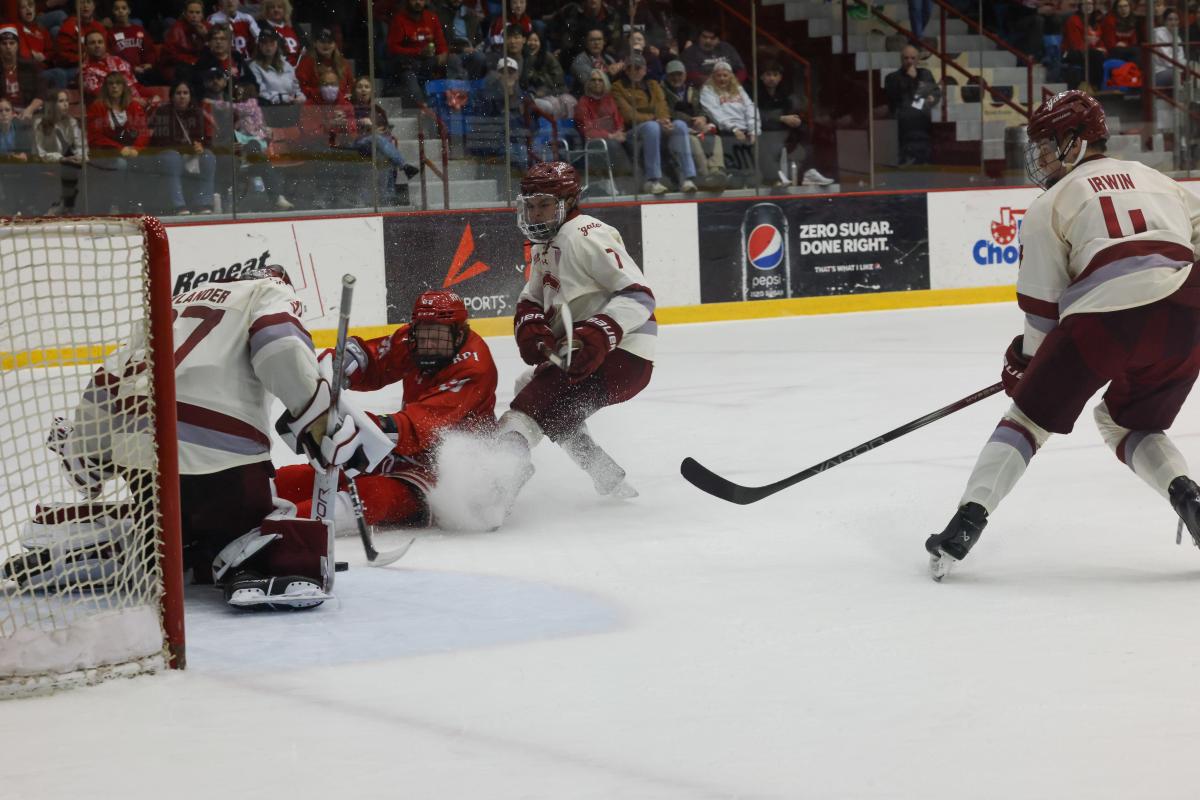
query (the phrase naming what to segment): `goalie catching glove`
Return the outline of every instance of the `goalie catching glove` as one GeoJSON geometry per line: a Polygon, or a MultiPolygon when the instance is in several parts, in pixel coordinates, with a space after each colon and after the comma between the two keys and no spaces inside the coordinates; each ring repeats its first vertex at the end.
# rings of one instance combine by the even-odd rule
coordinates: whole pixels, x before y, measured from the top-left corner
{"type": "Polygon", "coordinates": [[[101,493],[105,479],[113,474],[112,464],[108,462],[106,454],[81,452],[81,437],[74,435],[74,426],[61,415],[55,415],[47,441],[47,448],[60,456],[63,469],[67,476],[81,493],[90,498],[95,498],[101,493]]]}

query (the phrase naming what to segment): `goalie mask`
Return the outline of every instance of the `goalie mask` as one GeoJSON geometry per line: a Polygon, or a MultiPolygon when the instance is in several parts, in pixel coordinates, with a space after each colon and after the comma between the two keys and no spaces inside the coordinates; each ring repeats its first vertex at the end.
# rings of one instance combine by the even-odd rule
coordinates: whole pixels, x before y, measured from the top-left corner
{"type": "Polygon", "coordinates": [[[1028,127],[1028,141],[1025,152],[1027,173],[1031,181],[1045,189],[1049,189],[1087,156],[1089,143],[1103,143],[1109,135],[1103,109],[1093,97],[1076,90],[1069,90],[1049,98],[1032,113],[1028,127]]]}
{"type": "Polygon", "coordinates": [[[522,180],[517,202],[518,225],[523,234],[532,242],[543,243],[550,241],[577,205],[581,189],[578,174],[573,166],[565,162],[546,162],[533,165],[522,180]]]}
{"type": "Polygon", "coordinates": [[[465,342],[469,330],[467,310],[461,298],[456,293],[445,290],[430,290],[421,294],[415,302],[408,337],[414,358],[422,373],[436,372],[448,365],[465,342]]]}

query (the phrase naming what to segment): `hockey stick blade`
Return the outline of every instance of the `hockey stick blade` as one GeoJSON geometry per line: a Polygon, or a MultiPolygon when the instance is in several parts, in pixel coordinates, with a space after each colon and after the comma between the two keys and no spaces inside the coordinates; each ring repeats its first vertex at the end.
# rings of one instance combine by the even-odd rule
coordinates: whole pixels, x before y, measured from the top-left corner
{"type": "Polygon", "coordinates": [[[793,475],[771,484],[755,487],[739,485],[713,472],[691,457],[685,458],[680,467],[681,475],[690,483],[706,493],[735,504],[744,505],[756,502],[804,480],[812,477],[938,420],[999,392],[1003,389],[1003,383],[997,382],[955,402],[852,448],[793,475]]]}
{"type": "Polygon", "coordinates": [[[375,551],[373,547],[367,554],[369,566],[376,567],[382,567],[387,566],[401,559],[409,550],[416,540],[413,536],[404,544],[395,550],[383,552],[375,551]]]}

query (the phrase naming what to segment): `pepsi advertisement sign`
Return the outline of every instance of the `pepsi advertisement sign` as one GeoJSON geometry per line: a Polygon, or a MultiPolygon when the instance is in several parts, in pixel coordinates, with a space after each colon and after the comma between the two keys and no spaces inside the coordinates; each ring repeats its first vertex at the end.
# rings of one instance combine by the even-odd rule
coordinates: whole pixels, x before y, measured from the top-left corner
{"type": "Polygon", "coordinates": [[[882,196],[786,197],[740,201],[718,201],[698,204],[701,265],[701,300],[706,303],[921,289],[929,289],[929,249],[925,195],[882,196]]]}

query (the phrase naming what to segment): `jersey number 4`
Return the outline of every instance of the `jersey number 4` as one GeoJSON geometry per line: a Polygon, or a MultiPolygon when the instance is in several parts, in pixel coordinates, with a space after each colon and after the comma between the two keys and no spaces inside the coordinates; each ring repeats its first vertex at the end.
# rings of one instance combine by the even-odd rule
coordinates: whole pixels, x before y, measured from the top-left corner
{"type": "MultiPolygon", "coordinates": [[[[1099,196],[1099,200],[1109,238],[1114,239],[1122,238],[1125,234],[1122,230],[1115,205],[1111,196],[1099,196]]],[[[1147,229],[1147,224],[1142,209],[1130,209],[1129,215],[1133,230],[1133,234],[1144,233],[1147,229]]]]}
{"type": "Polygon", "coordinates": [[[174,361],[176,369],[181,362],[199,343],[203,338],[215,328],[226,313],[225,309],[200,306],[188,306],[181,314],[173,308],[173,324],[179,317],[199,319],[199,323],[176,349],[174,355],[174,361]]]}

